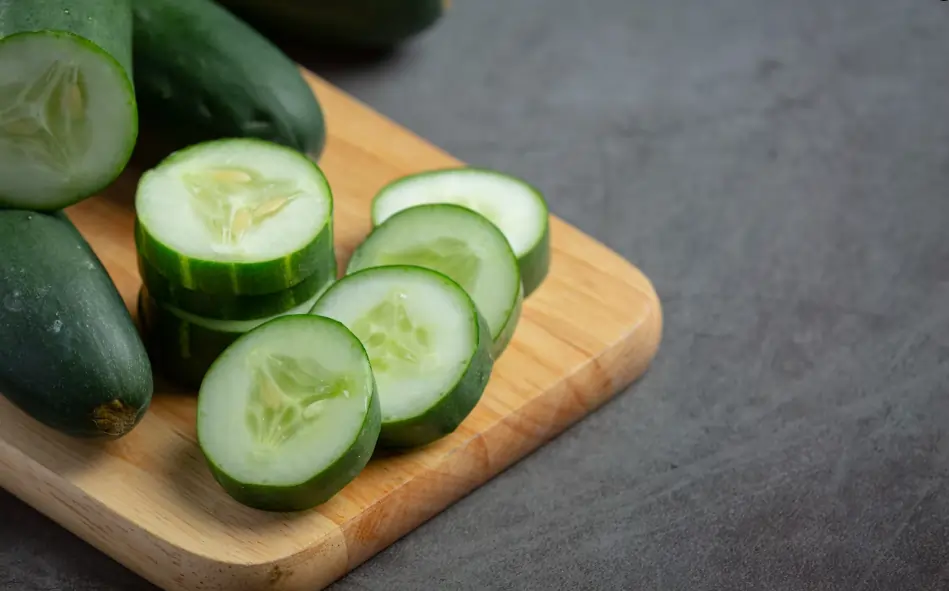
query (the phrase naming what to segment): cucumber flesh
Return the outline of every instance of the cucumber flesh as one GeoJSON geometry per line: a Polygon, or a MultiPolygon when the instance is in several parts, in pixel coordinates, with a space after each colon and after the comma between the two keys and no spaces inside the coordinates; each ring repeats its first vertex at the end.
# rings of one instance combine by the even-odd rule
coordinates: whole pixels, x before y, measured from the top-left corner
{"type": "Polygon", "coordinates": [[[445,274],[466,290],[487,322],[494,342],[493,353],[496,357],[503,351],[512,336],[520,315],[523,292],[517,261],[509,244],[499,229],[485,217],[465,207],[452,204],[429,204],[410,207],[396,213],[374,229],[353,254],[347,268],[347,274],[368,268],[391,265],[415,265],[429,268],[445,274]]]}
{"type": "Polygon", "coordinates": [[[466,292],[455,282],[441,273],[417,266],[387,266],[367,269],[347,276],[335,283],[317,302],[311,313],[340,321],[356,335],[366,348],[379,387],[382,409],[382,431],[379,442],[390,447],[403,447],[423,445],[454,431],[480,400],[493,366],[491,353],[492,341],[487,324],[466,292]]]}
{"type": "Polygon", "coordinates": [[[311,301],[331,283],[336,274],[335,264],[324,273],[316,273],[291,288],[272,293],[253,295],[235,295],[211,294],[184,288],[160,274],[154,266],[141,256],[138,256],[138,268],[144,284],[151,296],[157,301],[191,314],[209,319],[228,320],[246,320],[278,315],[311,301]]]}
{"type": "Polygon", "coordinates": [[[548,205],[540,191],[521,179],[492,170],[463,167],[418,173],[401,178],[384,187],[375,197],[372,204],[372,222],[377,226],[399,211],[416,205],[432,203],[451,203],[469,208],[488,218],[502,231],[517,256],[526,298],[542,283],[549,271],[550,250],[548,205]]]}
{"type": "Polygon", "coordinates": [[[290,288],[316,273],[335,274],[335,259],[332,240],[332,196],[327,180],[317,165],[295,150],[263,140],[241,138],[208,141],[176,153],[142,176],[136,197],[137,223],[137,246],[140,252],[163,276],[185,288],[210,293],[255,295],[290,288]]]}
{"type": "Polygon", "coordinates": [[[349,330],[335,320],[300,314],[273,320],[236,340],[211,367],[201,385],[198,397],[197,428],[199,443],[214,476],[227,493],[245,505],[269,511],[298,511],[312,508],[332,498],[363,469],[372,455],[380,430],[380,406],[373,373],[364,348],[349,330]]]}
{"type": "Polygon", "coordinates": [[[137,108],[130,78],[121,65],[100,47],[81,37],[62,31],[36,31],[16,34],[0,39],[0,137],[0,206],[46,211],[65,208],[106,187],[121,173],[131,156],[138,134],[137,108]]]}
{"type": "Polygon", "coordinates": [[[167,377],[184,386],[197,387],[211,366],[224,350],[240,337],[261,325],[282,316],[306,314],[325,290],[325,288],[303,303],[280,314],[249,320],[224,320],[201,317],[159,302],[143,287],[139,295],[139,309],[148,349],[156,364],[167,377]]]}

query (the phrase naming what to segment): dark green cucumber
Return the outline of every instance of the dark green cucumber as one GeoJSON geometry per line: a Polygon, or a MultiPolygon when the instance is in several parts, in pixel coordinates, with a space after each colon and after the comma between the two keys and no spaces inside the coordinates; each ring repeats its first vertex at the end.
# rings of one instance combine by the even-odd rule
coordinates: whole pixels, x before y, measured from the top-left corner
{"type": "Polygon", "coordinates": [[[105,188],[121,173],[130,158],[138,136],[138,112],[132,81],[132,32],[130,7],[126,0],[0,0],[0,206],[32,210],[53,211],[73,204],[105,188]]]}
{"type": "Polygon", "coordinates": [[[351,48],[386,49],[403,43],[432,27],[447,11],[449,2],[444,0],[220,0],[236,14],[267,34],[303,38],[310,44],[351,48]]]}
{"type": "Polygon", "coordinates": [[[335,320],[300,314],[270,321],[238,339],[216,360],[201,385],[198,398],[197,427],[199,444],[216,481],[237,501],[257,509],[282,512],[306,510],[328,501],[359,474],[371,457],[380,432],[380,404],[373,373],[364,347],[347,328],[335,320]]]}
{"type": "Polygon", "coordinates": [[[143,286],[139,295],[138,306],[147,348],[158,370],[173,381],[185,387],[197,387],[216,358],[239,337],[266,322],[282,315],[305,314],[311,309],[320,293],[305,302],[280,314],[248,320],[220,320],[199,317],[155,300],[143,286]]]}
{"type": "Polygon", "coordinates": [[[394,265],[364,269],[348,275],[330,287],[313,308],[312,313],[341,321],[361,340],[369,355],[378,386],[382,407],[381,445],[399,448],[425,445],[455,431],[481,399],[493,367],[493,342],[488,324],[464,289],[446,275],[423,267],[394,265]]]}
{"type": "Polygon", "coordinates": [[[256,137],[285,145],[318,159],[325,145],[325,123],[321,106],[297,65],[264,36],[212,0],[131,0],[133,9],[135,84],[143,120],[160,128],[164,136],[174,139],[176,148],[206,140],[227,137],[256,137]]]}
{"type": "Polygon", "coordinates": [[[277,315],[283,313],[312,299],[332,282],[336,273],[335,265],[322,272],[314,273],[293,287],[276,292],[256,295],[230,295],[214,294],[187,289],[170,280],[159,273],[155,267],[142,256],[138,256],[138,268],[144,284],[150,295],[158,301],[190,313],[210,319],[231,320],[245,320],[277,315]]]}
{"type": "Polygon", "coordinates": [[[327,279],[335,276],[336,268],[332,223],[333,199],[327,180],[317,164],[291,148],[255,138],[230,138],[202,142],[175,153],[142,175],[136,195],[136,245],[139,253],[170,281],[186,289],[225,296],[268,294],[294,287],[315,274],[327,279]]]}
{"type": "Polygon", "coordinates": [[[52,215],[18,210],[2,210],[0,218],[0,388],[3,395],[39,422],[68,435],[91,438],[118,438],[133,430],[148,409],[153,391],[151,364],[132,318],[104,267],[84,239],[63,214],[52,215]]]}

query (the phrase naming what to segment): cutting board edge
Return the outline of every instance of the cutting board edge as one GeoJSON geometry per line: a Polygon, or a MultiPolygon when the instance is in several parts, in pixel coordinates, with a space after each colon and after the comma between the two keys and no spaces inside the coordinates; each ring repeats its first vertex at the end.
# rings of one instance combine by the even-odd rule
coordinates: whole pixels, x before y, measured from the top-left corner
{"type": "MultiPolygon", "coordinates": [[[[616,319],[624,327],[602,348],[553,385],[467,439],[455,443],[451,452],[386,496],[407,498],[428,486],[442,487],[426,506],[403,512],[398,527],[380,530],[373,525],[392,518],[393,506],[405,507],[409,502],[378,502],[299,549],[282,555],[271,554],[259,561],[226,561],[226,549],[209,556],[186,548],[133,521],[0,436],[0,466],[12,468],[0,476],[0,485],[80,538],[149,581],[169,591],[187,591],[195,589],[270,589],[286,591],[320,588],[335,581],[537,449],[604,404],[646,372],[659,349],[663,323],[661,303],[651,282],[639,268],[596,239],[553,215],[552,231],[570,234],[580,252],[572,253],[623,284],[640,304],[640,317],[616,319]],[[509,445],[505,445],[519,429],[531,428],[535,436],[517,438],[509,445]],[[25,475],[29,478],[13,483],[13,477],[25,475]]],[[[397,144],[420,143],[443,164],[455,164],[458,160],[394,121],[384,118],[354,98],[307,72],[314,89],[336,103],[344,99],[358,105],[357,120],[398,131],[397,144]]]]}
{"type": "Polygon", "coordinates": [[[320,589],[338,580],[382,550],[493,479],[614,398],[621,391],[641,378],[648,370],[660,346],[663,321],[661,303],[654,290],[649,313],[622,338],[552,388],[526,402],[520,409],[498,419],[490,428],[469,438],[424,474],[407,483],[391,494],[410,497],[417,487],[431,484],[431,475],[451,476],[450,482],[459,482],[417,513],[406,513],[394,536],[371,538],[372,544],[357,548],[357,539],[366,537],[367,522],[391,517],[392,501],[371,508],[296,552],[262,562],[234,562],[190,551],[136,525],[67,479],[62,478],[12,444],[0,439],[0,447],[8,449],[0,454],[0,461],[14,456],[23,466],[5,471],[6,475],[32,475],[32,481],[15,483],[2,479],[0,486],[86,542],[154,584],[169,591],[188,591],[197,588],[198,580],[189,580],[191,574],[200,578],[200,589],[233,589],[233,582],[240,579],[242,588],[253,589],[260,585],[283,591],[320,589]],[[534,422],[533,428],[544,433],[539,437],[506,438],[515,445],[494,445],[505,450],[504,456],[487,457],[487,441],[506,437],[504,432],[517,431],[513,423],[530,422],[535,414],[550,414],[550,420],[543,424],[534,422]],[[155,560],[143,562],[142,544],[167,555],[172,563],[179,565],[178,576],[168,570],[166,562],[155,560]],[[591,378],[603,385],[580,394],[571,382],[591,382],[591,378]],[[114,527],[144,538],[131,545],[126,537],[113,535],[114,527]],[[314,564],[319,557],[328,557],[327,563],[314,564]],[[592,376],[597,373],[610,379],[604,380],[592,376]],[[636,360],[622,368],[633,356],[636,360]],[[335,568],[324,568],[334,562],[335,568]]]}

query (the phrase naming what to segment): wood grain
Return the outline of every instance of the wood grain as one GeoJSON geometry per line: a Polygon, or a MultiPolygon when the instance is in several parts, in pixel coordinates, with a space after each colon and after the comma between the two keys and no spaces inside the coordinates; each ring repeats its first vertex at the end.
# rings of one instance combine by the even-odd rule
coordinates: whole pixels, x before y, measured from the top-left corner
{"type": "MultiPolygon", "coordinates": [[[[127,438],[107,444],[68,439],[38,424],[4,401],[0,402],[0,485],[155,584],[170,590],[313,590],[326,586],[599,406],[644,372],[658,350],[662,327],[661,305],[651,284],[641,272],[605,247],[557,218],[552,220],[552,269],[547,281],[527,301],[514,340],[498,362],[482,402],[453,435],[414,453],[375,458],[360,476],[332,500],[315,510],[294,515],[261,513],[233,502],[212,480],[194,440],[195,400],[193,394],[160,387],[145,421],[127,438]]],[[[385,183],[406,173],[458,164],[455,159],[306,72],[325,109],[330,135],[321,163],[335,193],[337,247],[341,265],[369,229],[369,199],[385,183]]],[[[130,169],[106,194],[75,205],[68,212],[103,261],[132,311],[140,281],[134,260],[132,195],[138,174],[130,169]]]]}

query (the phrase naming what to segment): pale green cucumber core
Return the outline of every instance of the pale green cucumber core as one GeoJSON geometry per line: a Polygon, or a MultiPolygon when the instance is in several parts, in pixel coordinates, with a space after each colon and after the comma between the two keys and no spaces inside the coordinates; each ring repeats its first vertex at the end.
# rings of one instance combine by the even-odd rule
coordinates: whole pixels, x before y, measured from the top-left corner
{"type": "Polygon", "coordinates": [[[257,444],[256,455],[263,456],[271,455],[265,452],[277,450],[300,433],[302,428],[322,415],[327,407],[327,401],[340,396],[349,398],[354,388],[353,379],[345,373],[334,372],[312,357],[296,357],[255,350],[249,356],[248,361],[253,380],[246,410],[246,424],[249,433],[257,444]]]}
{"type": "Polygon", "coordinates": [[[18,150],[52,172],[67,177],[73,174],[74,165],[82,153],[89,149],[90,131],[86,117],[88,88],[85,79],[77,64],[54,60],[36,79],[0,84],[0,138],[14,151],[18,150]]]}
{"type": "Polygon", "coordinates": [[[353,324],[353,332],[365,346],[374,370],[388,374],[393,377],[406,377],[430,370],[437,362],[432,345],[431,328],[421,321],[414,321],[408,314],[404,301],[408,296],[404,291],[395,289],[383,300],[353,324]]]}
{"type": "Polygon", "coordinates": [[[137,115],[130,84],[121,67],[109,56],[88,43],[65,34],[47,33],[25,33],[0,40],[0,185],[0,196],[12,206],[44,208],[68,205],[102,188],[118,175],[129,157],[137,134],[137,115]]]}
{"type": "Polygon", "coordinates": [[[335,283],[315,305],[311,313],[332,318],[349,327],[366,349],[379,390],[383,422],[403,420],[422,414],[454,387],[465,371],[478,342],[478,328],[471,301],[458,286],[434,272],[416,267],[388,267],[382,266],[355,273],[335,283]]]}
{"type": "Polygon", "coordinates": [[[136,201],[136,207],[140,222],[153,237],[184,257],[213,261],[250,263],[277,259],[304,249],[331,223],[332,199],[329,186],[319,169],[303,155],[288,148],[257,140],[231,139],[202,144],[183,150],[143,175],[136,201]]]}
{"type": "Polygon", "coordinates": [[[470,292],[478,278],[482,261],[467,245],[463,240],[451,237],[443,236],[426,243],[412,246],[402,250],[393,249],[380,254],[379,258],[380,264],[402,264],[422,266],[438,271],[450,277],[462,286],[465,290],[470,292]]]}
{"type": "Polygon", "coordinates": [[[245,167],[230,167],[226,168],[212,168],[188,172],[181,176],[192,197],[191,204],[212,238],[217,244],[232,247],[239,246],[246,232],[278,213],[301,193],[292,180],[267,178],[258,171],[245,167]]]}
{"type": "Polygon", "coordinates": [[[202,383],[198,408],[198,430],[202,447],[216,465],[231,477],[245,484],[291,486],[305,482],[334,462],[353,444],[363,426],[374,390],[373,377],[363,349],[354,337],[345,338],[340,327],[301,330],[292,322],[277,321],[246,335],[234,343],[214,364],[202,383]]]}

